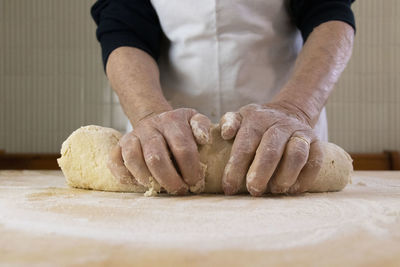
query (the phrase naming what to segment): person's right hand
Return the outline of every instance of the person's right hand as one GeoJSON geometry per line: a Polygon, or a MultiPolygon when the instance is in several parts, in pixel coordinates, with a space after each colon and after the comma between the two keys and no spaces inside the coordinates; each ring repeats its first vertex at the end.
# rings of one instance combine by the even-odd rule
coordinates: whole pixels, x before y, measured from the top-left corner
{"type": "Polygon", "coordinates": [[[190,191],[196,193],[200,193],[204,188],[205,178],[200,165],[199,155],[196,143],[203,144],[210,142],[210,132],[211,122],[207,117],[199,113],[193,109],[185,108],[182,108],[146,117],[137,123],[132,132],[125,134],[121,139],[116,147],[111,151],[109,167],[113,175],[123,183],[138,183],[149,188],[151,175],[169,194],[184,194],[190,191]],[[177,166],[173,165],[175,160],[177,166]]]}

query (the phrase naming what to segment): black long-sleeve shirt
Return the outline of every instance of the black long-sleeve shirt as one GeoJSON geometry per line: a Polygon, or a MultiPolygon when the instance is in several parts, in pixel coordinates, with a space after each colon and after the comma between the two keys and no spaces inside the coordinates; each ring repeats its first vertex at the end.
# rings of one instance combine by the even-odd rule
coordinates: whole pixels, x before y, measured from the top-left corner
{"type": "MultiPolygon", "coordinates": [[[[96,33],[97,38],[101,44],[103,61],[105,67],[109,56],[114,49],[123,46],[135,47],[145,51],[157,60],[160,53],[160,47],[162,32],[159,20],[157,14],[149,0],[98,0],[92,7],[91,12],[92,16],[98,27],[96,33]]],[[[355,29],[355,24],[354,15],[351,9],[351,4],[356,0],[289,0],[289,13],[292,18],[294,23],[300,31],[305,42],[314,28],[323,23],[328,21],[335,20],[346,22],[355,29]]]]}

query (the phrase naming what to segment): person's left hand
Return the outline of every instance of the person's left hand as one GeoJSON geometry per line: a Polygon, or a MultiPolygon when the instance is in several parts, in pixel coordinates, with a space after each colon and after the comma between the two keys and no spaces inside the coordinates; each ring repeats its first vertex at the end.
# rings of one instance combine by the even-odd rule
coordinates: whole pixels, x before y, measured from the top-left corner
{"type": "Polygon", "coordinates": [[[265,105],[250,104],[243,107],[237,112],[228,112],[222,117],[220,122],[222,138],[226,140],[231,139],[236,136],[233,145],[230,157],[225,169],[222,181],[223,191],[228,195],[236,194],[245,178],[248,191],[254,196],[260,196],[266,192],[277,193],[298,193],[305,192],[314,181],[321,167],[323,156],[321,145],[303,112],[274,103],[265,105]]]}

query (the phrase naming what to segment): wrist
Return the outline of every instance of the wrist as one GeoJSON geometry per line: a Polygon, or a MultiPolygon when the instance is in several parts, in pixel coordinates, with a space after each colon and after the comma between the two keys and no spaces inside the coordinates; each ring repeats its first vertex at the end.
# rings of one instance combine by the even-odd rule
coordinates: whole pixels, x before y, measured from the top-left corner
{"type": "Polygon", "coordinates": [[[133,127],[145,119],[165,112],[173,110],[172,106],[165,100],[165,101],[154,102],[150,103],[141,103],[141,105],[137,106],[130,112],[129,111],[128,117],[133,127]]]}
{"type": "Polygon", "coordinates": [[[305,93],[298,92],[301,90],[291,90],[284,88],[278,95],[274,97],[272,101],[267,104],[267,106],[279,109],[284,111],[296,117],[301,121],[313,127],[314,127],[318,120],[321,111],[325,103],[325,102],[314,99],[314,97],[305,93]],[[295,93],[291,91],[298,91],[295,93]]]}
{"type": "Polygon", "coordinates": [[[319,26],[311,33],[298,57],[292,74],[289,80],[279,93],[275,96],[272,102],[277,104],[297,114],[302,117],[313,127],[317,123],[321,111],[325,105],[333,88],[351,55],[354,34],[352,28],[344,22],[332,21],[324,23],[319,26]]]}

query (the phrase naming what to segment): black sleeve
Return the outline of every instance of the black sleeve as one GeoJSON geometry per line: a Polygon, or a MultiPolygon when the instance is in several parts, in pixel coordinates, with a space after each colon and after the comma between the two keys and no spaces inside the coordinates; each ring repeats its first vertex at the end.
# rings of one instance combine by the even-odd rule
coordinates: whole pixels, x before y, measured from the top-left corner
{"type": "Polygon", "coordinates": [[[160,51],[160,45],[162,30],[156,13],[149,0],[99,0],[91,7],[91,15],[98,26],[96,33],[97,38],[101,45],[102,51],[103,63],[105,68],[109,56],[113,50],[119,47],[124,46],[136,47],[148,53],[157,61],[160,51]]]}
{"type": "Polygon", "coordinates": [[[301,32],[304,42],[306,41],[308,37],[315,27],[325,22],[333,20],[337,20],[342,21],[347,23],[355,29],[355,22],[354,15],[351,9],[351,4],[356,0],[290,0],[289,5],[289,11],[296,25],[301,32]]]}

